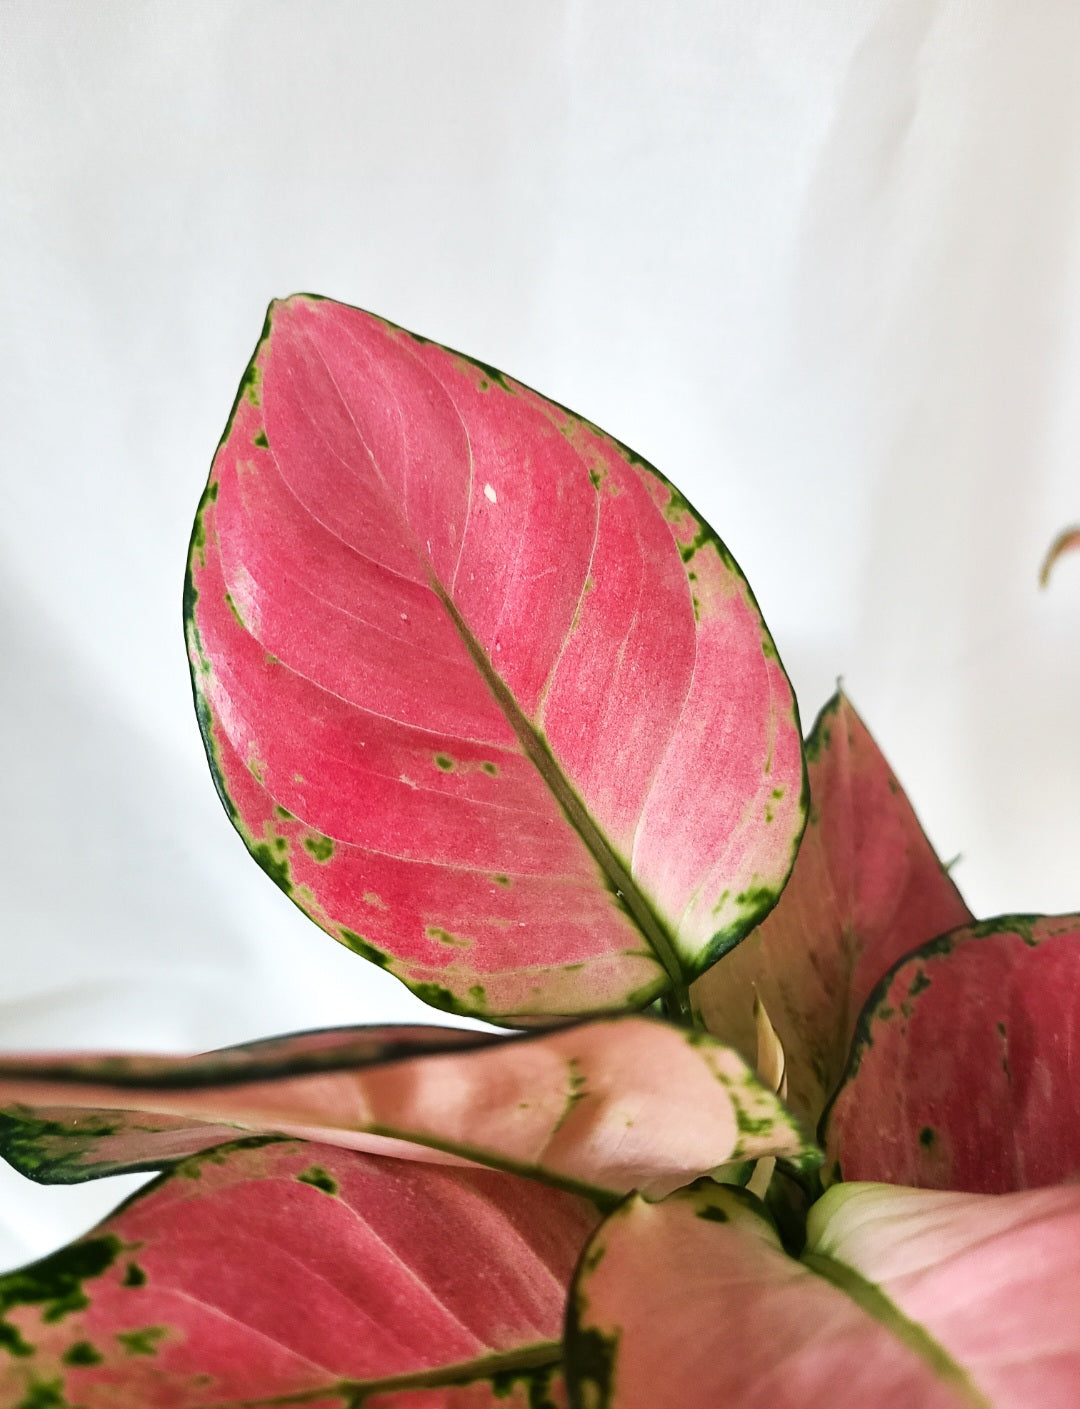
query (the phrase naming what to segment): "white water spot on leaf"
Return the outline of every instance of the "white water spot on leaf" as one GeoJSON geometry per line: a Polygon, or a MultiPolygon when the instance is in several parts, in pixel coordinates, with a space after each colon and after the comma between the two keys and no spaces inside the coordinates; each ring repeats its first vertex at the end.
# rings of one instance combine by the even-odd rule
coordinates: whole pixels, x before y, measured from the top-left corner
{"type": "Polygon", "coordinates": [[[484,495],[492,504],[497,503],[497,498],[495,489],[490,483],[486,483],[484,487],[484,495]]]}

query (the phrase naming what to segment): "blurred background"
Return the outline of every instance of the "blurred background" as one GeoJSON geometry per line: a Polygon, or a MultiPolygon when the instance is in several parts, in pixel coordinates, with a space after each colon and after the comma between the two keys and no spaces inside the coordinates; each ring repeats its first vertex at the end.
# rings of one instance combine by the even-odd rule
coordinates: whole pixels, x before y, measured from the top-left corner
{"type": "MultiPolygon", "coordinates": [[[[0,1048],[200,1049],[301,1027],[439,1016],[315,929],[251,863],[213,794],[192,712],[179,602],[191,516],[269,297],[309,289],[355,303],[496,365],[592,418],[663,469],[722,534],[749,576],[810,722],[839,677],[880,742],[976,913],[1080,908],[1080,554],[1061,562],[1047,592],[1036,585],[1041,556],[1059,529],[1080,518],[1080,11],[1056,0],[663,0],[304,0],[0,0],[0,1048]]],[[[139,1180],[43,1191],[0,1167],[0,1267],[43,1253],[91,1224],[139,1180]]]]}

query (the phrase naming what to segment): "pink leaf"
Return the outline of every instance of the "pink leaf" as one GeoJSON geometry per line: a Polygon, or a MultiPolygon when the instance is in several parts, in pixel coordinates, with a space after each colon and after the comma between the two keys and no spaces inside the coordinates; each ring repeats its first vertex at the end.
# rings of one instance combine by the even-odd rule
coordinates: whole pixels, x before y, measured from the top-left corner
{"type": "Polygon", "coordinates": [[[946,1195],[874,1185],[838,1185],[811,1211],[807,1249],[801,1262],[785,1253],[760,1204],[742,1192],[703,1181],[657,1205],[631,1198],[598,1229],[583,1255],[573,1290],[565,1357],[573,1402],[599,1409],[868,1409],[1072,1409],[1080,1397],[1080,1188],[1062,1188],[1009,1197],[946,1195]]]}
{"type": "Polygon", "coordinates": [[[853,1271],[876,1289],[910,1324],[923,1328],[951,1361],[962,1366],[993,1409],[1073,1409],[1080,1400],[1080,1186],[1059,1187],[1000,1196],[930,1192],[873,1184],[835,1185],[810,1213],[808,1249],[815,1255],[853,1271]]]}
{"type": "Polygon", "coordinates": [[[403,1409],[431,1405],[462,1409],[521,1404],[509,1381],[549,1378],[557,1368],[565,1292],[576,1257],[596,1218],[591,1206],[571,1196],[491,1171],[449,1170],[296,1142],[254,1141],[195,1158],[141,1193],[92,1233],[41,1263],[0,1278],[1,1335],[5,1352],[0,1370],[0,1402],[102,1409],[218,1409],[297,1396],[305,1405],[347,1409],[371,1403],[403,1409]],[[424,1395],[429,1387],[470,1379],[490,1381],[424,1395]]]}
{"type": "Polygon", "coordinates": [[[905,959],[884,979],[863,1013],[847,1077],[827,1119],[828,1152],[846,1178],[885,1180],[922,1187],[996,1193],[1039,1187],[1080,1177],[1080,919],[1076,915],[1055,918],[1011,917],[978,923],[932,942],[905,959]]]}
{"type": "Polygon", "coordinates": [[[806,745],[810,798],[809,821],[790,880],[773,912],[735,951],[695,984],[692,996],[709,1029],[752,1060],[757,1046],[752,1004],[755,989],[767,1009],[786,1054],[791,1109],[812,1127],[840,1078],[859,1011],[884,969],[915,946],[972,918],[969,911],[927,841],[911,807],[869,732],[846,698],[838,693],[820,713],[806,745]]]}
{"type": "Polygon", "coordinates": [[[773,1093],[760,1084],[737,1055],[704,1034],[692,1034],[652,1018],[627,1016],[512,1039],[441,1029],[351,1029],[279,1039],[198,1057],[8,1058],[0,1062],[0,1152],[25,1174],[49,1182],[67,1182],[132,1168],[152,1168],[235,1137],[235,1128],[297,1136],[370,1151],[457,1163],[473,1161],[542,1177],[605,1201],[637,1187],[660,1195],[722,1164],[777,1154],[808,1166],[821,1159],[773,1093]]]}
{"type": "Polygon", "coordinates": [[[942,1374],[837,1286],[787,1256],[759,1203],[739,1191],[704,1182],[655,1206],[632,1198],[602,1225],[585,1251],[574,1289],[566,1346],[568,1376],[580,1403],[595,1409],[719,1409],[973,1409],[980,1401],[964,1390],[962,1371],[942,1374]]]}
{"type": "Polygon", "coordinates": [[[696,974],[742,937],[773,903],[789,871],[802,819],[798,722],[790,687],[745,581],[721,543],[659,474],[593,426],[498,373],[355,309],[301,295],[273,306],[219,451],[193,534],[187,601],[189,651],[205,741],[223,802],[254,857],[303,909],[339,940],[387,967],[436,1006],[492,1017],[579,1013],[642,1002],[696,974]]]}

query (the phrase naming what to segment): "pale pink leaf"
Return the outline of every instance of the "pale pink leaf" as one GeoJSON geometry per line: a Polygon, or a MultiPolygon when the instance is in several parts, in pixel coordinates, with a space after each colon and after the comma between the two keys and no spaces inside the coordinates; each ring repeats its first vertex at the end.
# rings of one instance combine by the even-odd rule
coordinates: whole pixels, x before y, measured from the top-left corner
{"type": "Polygon", "coordinates": [[[658,1196],[722,1164],[776,1154],[808,1168],[821,1160],[784,1107],[736,1054],[705,1034],[690,1033],[650,1017],[626,1016],[525,1036],[507,1038],[437,1029],[352,1029],[287,1038],[198,1057],[8,1058],[0,1061],[0,1153],[24,1173],[47,1182],[66,1182],[132,1168],[156,1168],[188,1153],[235,1137],[236,1128],[297,1136],[369,1151],[451,1162],[471,1161],[534,1175],[607,1201],[636,1187],[658,1196]]]}
{"type": "Polygon", "coordinates": [[[897,1188],[888,1185],[852,1183],[834,1186],[810,1213],[807,1251],[850,1269],[875,1287],[902,1316],[923,1328],[955,1363],[962,1365],[992,1409],[1074,1409],[1080,1401],[1080,1186],[1072,1185],[1005,1195],[976,1195],[897,1188]]]}
{"type": "Polygon", "coordinates": [[[856,1409],[988,1409],[963,1368],[942,1352],[929,1335],[904,1323],[852,1275],[847,1289],[787,1255],[761,1205],[742,1191],[704,1182],[655,1205],[632,1197],[600,1226],[584,1253],[575,1282],[566,1342],[566,1365],[574,1403],[600,1409],[856,1409]]]}

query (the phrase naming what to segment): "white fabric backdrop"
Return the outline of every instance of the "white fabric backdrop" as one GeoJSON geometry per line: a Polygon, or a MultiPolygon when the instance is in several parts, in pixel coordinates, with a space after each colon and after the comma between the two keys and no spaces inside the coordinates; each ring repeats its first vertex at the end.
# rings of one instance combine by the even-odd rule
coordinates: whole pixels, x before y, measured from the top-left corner
{"type": "MultiPolygon", "coordinates": [[[[1048,594],[1036,591],[1037,564],[1055,531],[1080,515],[1080,9],[1064,0],[664,0],[460,0],[0,0],[0,607],[2,784],[0,1046],[193,1049],[306,1026],[430,1015],[392,980],[322,937],[248,860],[212,793],[191,708],[178,615],[189,524],[238,379],[271,296],[308,288],[359,304],[496,364],[596,420],[666,470],[726,538],[757,591],[810,722],[839,674],[895,766],[977,912],[1080,907],[1080,558],[1063,562],[1048,594]]],[[[44,1191],[0,1170],[0,1264],[38,1254],[89,1224],[133,1182],[44,1191]]]]}

